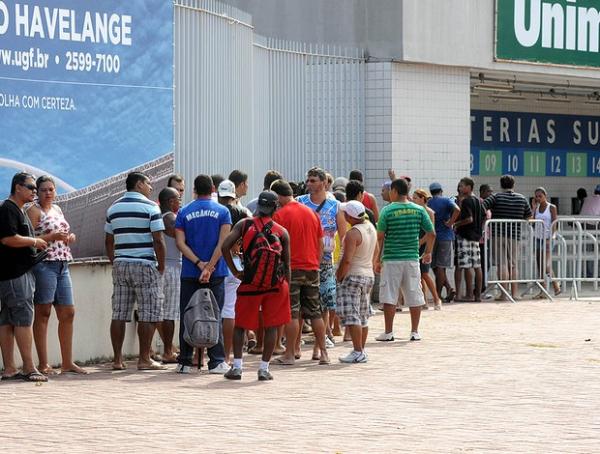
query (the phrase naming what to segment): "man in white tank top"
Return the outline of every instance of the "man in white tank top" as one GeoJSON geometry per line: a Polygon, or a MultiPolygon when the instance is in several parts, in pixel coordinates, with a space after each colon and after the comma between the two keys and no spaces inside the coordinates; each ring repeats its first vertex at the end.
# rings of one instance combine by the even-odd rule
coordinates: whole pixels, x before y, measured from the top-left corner
{"type": "Polygon", "coordinates": [[[354,200],[342,205],[345,219],[351,226],[343,239],[343,252],[336,274],[338,285],[337,292],[336,311],[340,319],[341,324],[347,328],[352,338],[353,350],[347,356],[338,358],[343,363],[362,363],[367,362],[367,356],[364,349],[368,332],[368,319],[371,315],[370,296],[374,281],[373,261],[378,254],[377,232],[367,217],[365,207],[361,202],[354,200]]]}

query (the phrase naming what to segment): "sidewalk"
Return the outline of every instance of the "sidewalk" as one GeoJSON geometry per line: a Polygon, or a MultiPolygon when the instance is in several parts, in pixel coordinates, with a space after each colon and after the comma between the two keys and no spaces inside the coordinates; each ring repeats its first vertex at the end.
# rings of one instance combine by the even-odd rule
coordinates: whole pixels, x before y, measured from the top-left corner
{"type": "Polygon", "coordinates": [[[5,452],[180,452],[367,453],[557,452],[598,453],[600,443],[600,302],[571,302],[562,300],[551,303],[542,301],[512,303],[449,304],[440,312],[423,312],[421,342],[408,342],[409,318],[405,311],[396,317],[396,343],[381,343],[371,340],[382,331],[383,317],[380,312],[371,321],[368,364],[341,365],[336,358],[348,352],[349,345],[340,343],[330,351],[332,366],[319,366],[310,359],[310,346],[305,347],[303,358],[293,367],[272,366],[275,380],[267,383],[256,381],[257,356],[246,357],[243,381],[233,383],[205,372],[187,377],[167,372],[137,372],[133,362],[125,372],[111,372],[106,365],[95,367],[89,377],[60,376],[43,385],[11,382],[0,382],[0,451],[5,452]]]}

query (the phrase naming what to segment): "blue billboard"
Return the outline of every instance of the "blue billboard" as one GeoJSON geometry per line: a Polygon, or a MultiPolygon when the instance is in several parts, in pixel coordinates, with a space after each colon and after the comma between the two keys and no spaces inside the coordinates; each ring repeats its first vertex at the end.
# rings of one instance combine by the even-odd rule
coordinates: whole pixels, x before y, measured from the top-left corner
{"type": "Polygon", "coordinates": [[[472,110],[471,115],[471,175],[494,176],[509,174],[517,176],[554,177],[600,177],[600,117],[576,115],[563,115],[472,110]]]}
{"type": "Polygon", "coordinates": [[[68,0],[0,1],[0,194],[7,194],[11,176],[19,169],[29,169],[53,175],[61,181],[61,191],[83,187],[161,156],[173,150],[173,2],[163,0],[100,0],[94,1],[68,0]]]}

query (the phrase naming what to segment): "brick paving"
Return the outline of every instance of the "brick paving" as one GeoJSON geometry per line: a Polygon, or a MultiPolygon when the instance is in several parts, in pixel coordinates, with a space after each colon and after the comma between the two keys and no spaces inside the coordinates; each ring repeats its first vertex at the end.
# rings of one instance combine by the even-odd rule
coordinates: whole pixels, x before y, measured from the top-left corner
{"type": "MultiPolygon", "coordinates": [[[[134,372],[134,362],[125,372],[112,372],[104,365],[93,367],[89,377],[61,376],[44,385],[10,382],[0,383],[0,452],[201,452],[353,453],[424,452],[456,453],[469,452],[585,453],[600,452],[600,302],[564,301],[445,305],[444,311],[423,313],[422,342],[407,343],[409,317],[405,312],[396,317],[397,342],[380,344],[371,339],[382,330],[382,313],[372,318],[368,364],[319,366],[310,359],[310,346],[305,347],[304,356],[295,367],[272,367],[276,380],[266,383],[256,381],[257,357],[249,357],[242,382],[229,382],[221,377],[203,373],[186,376],[166,372],[134,372]]],[[[348,344],[339,345],[329,352],[333,359],[347,352],[348,344]]]]}

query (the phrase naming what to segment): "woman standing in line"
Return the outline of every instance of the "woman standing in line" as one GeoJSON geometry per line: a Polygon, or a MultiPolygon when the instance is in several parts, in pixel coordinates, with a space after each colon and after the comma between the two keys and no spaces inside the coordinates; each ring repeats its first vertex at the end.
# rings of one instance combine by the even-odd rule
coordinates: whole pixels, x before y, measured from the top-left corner
{"type": "MultiPolygon", "coordinates": [[[[430,291],[433,298],[435,310],[441,310],[442,306],[442,302],[437,292],[434,280],[429,273],[430,268],[430,264],[420,263],[421,279],[421,286],[422,284],[424,294],[427,287],[430,291]]],[[[427,206],[427,202],[431,198],[425,190],[421,189],[418,189],[413,192],[413,202],[423,207],[427,212],[432,223],[435,224],[435,214],[433,210],[427,206]]],[[[420,255],[424,254],[425,244],[420,241],[420,255]]],[[[427,309],[427,301],[423,308],[427,309]]],[[[421,232],[422,237],[425,232],[421,232]]]]}
{"type": "MultiPolygon", "coordinates": [[[[561,289],[559,284],[556,280],[552,280],[551,243],[551,239],[552,233],[551,228],[552,224],[557,218],[557,207],[547,200],[547,192],[542,186],[535,190],[533,203],[534,219],[538,220],[542,220],[544,226],[537,224],[534,232],[536,244],[534,245],[540,274],[544,274],[542,259],[542,248],[545,239],[546,265],[545,272],[552,283],[555,296],[561,294],[561,289]]],[[[540,292],[535,298],[545,298],[544,294],[540,292]]]]}
{"type": "Polygon", "coordinates": [[[69,245],[76,241],[76,235],[70,232],[70,228],[59,206],[53,203],[56,197],[56,187],[53,179],[48,176],[40,176],[36,182],[38,197],[38,201],[29,207],[27,212],[35,231],[35,235],[45,240],[48,244],[48,255],[44,260],[35,266],[33,270],[36,280],[34,300],[35,306],[35,314],[33,327],[35,344],[39,360],[38,370],[47,375],[55,373],[48,361],[47,340],[47,329],[52,307],[54,305],[58,320],[58,334],[62,358],[61,371],[79,374],[89,373],[73,362],[72,353],[73,322],[75,314],[69,265],[72,257],[69,245]]]}

